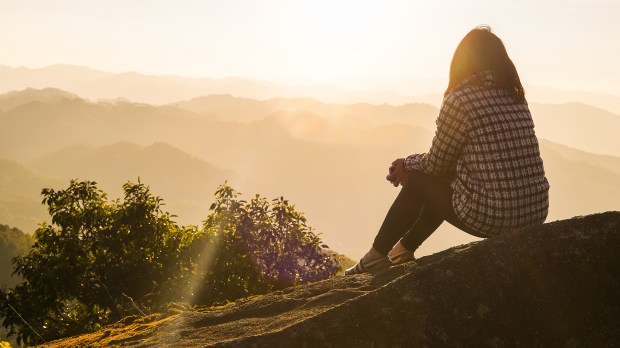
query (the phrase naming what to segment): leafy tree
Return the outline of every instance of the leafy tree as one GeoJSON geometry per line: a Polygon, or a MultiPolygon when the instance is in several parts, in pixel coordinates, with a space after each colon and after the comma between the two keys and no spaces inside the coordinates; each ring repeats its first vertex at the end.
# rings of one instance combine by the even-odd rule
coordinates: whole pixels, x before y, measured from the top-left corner
{"type": "Polygon", "coordinates": [[[294,285],[326,279],[337,273],[341,269],[336,256],[327,252],[319,237],[306,223],[306,218],[282,197],[269,201],[258,194],[249,202],[239,199],[240,194],[226,184],[216,191],[215,202],[211,207],[211,213],[204,223],[203,230],[203,248],[208,251],[210,261],[203,271],[206,275],[203,287],[197,296],[200,303],[210,304],[232,300],[251,295],[260,294],[294,285]]]}
{"type": "Polygon", "coordinates": [[[148,187],[142,184],[127,183],[123,187],[125,195],[123,200],[108,201],[105,193],[98,189],[93,181],[72,181],[66,190],[43,189],[42,193],[52,219],[52,224],[42,223],[35,233],[35,244],[26,256],[14,259],[15,272],[24,278],[24,282],[9,290],[3,290],[0,305],[0,316],[5,316],[4,325],[10,332],[18,334],[18,340],[30,344],[95,330],[107,322],[116,320],[133,311],[150,311],[171,300],[182,299],[193,268],[191,246],[198,233],[196,227],[180,228],[171,219],[169,214],[161,210],[162,200],[151,194],[148,187]]]}

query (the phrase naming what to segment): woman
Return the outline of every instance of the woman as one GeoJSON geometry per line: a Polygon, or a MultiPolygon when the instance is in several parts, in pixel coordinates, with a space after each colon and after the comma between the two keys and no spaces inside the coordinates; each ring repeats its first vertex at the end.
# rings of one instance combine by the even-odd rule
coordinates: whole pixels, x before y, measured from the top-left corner
{"type": "Polygon", "coordinates": [[[487,27],[477,27],[468,33],[459,44],[451,62],[449,84],[436,122],[437,128],[430,150],[426,153],[413,155],[393,161],[386,179],[396,186],[402,185],[402,189],[387,214],[370,250],[356,265],[344,273],[351,274],[370,272],[414,259],[413,253],[445,220],[462,230],[475,236],[485,238],[520,228],[543,223],[547,215],[549,185],[546,178],[532,119],[518,74],[501,40],[487,27]]]}

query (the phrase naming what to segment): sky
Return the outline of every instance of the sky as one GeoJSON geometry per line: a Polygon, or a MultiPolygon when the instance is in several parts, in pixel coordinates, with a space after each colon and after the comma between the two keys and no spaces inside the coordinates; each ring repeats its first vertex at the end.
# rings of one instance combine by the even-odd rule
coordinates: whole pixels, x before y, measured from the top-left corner
{"type": "Polygon", "coordinates": [[[34,68],[57,64],[80,65],[111,72],[134,71],[147,74],[195,77],[216,77],[236,76],[295,84],[329,84],[352,90],[390,90],[407,94],[434,92],[445,87],[451,57],[460,39],[476,25],[488,24],[504,42],[525,84],[620,94],[620,70],[617,63],[620,56],[620,0],[525,0],[519,1],[489,0],[380,0],[374,1],[298,0],[227,0],[177,1],[155,0],[40,0],[0,0],[0,64],[34,68]]]}

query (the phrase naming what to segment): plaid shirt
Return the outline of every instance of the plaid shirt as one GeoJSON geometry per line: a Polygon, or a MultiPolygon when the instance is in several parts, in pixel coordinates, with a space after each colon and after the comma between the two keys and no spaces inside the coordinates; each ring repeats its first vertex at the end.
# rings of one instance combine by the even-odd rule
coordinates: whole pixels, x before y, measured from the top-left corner
{"type": "Polygon", "coordinates": [[[430,149],[427,153],[410,155],[405,160],[405,170],[409,172],[416,170],[435,176],[450,177],[453,191],[452,203],[458,217],[467,225],[485,235],[492,236],[509,230],[543,223],[548,213],[548,198],[549,184],[546,178],[532,119],[527,103],[519,103],[509,92],[497,86],[493,72],[485,71],[466,79],[444,98],[436,123],[437,129],[430,149]]]}

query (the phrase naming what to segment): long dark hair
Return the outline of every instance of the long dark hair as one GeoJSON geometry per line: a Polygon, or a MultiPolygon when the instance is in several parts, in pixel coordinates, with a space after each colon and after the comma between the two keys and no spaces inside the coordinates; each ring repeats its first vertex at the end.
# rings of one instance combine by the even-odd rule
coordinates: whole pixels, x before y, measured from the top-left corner
{"type": "Polygon", "coordinates": [[[478,26],[469,32],[462,40],[456,48],[450,67],[449,85],[444,94],[446,95],[453,91],[460,82],[478,72],[489,70],[494,72],[498,85],[512,92],[519,102],[525,102],[525,93],[514,64],[509,57],[503,43],[491,30],[490,26],[478,26]]]}

